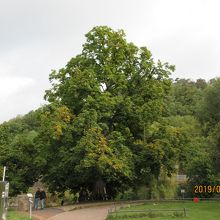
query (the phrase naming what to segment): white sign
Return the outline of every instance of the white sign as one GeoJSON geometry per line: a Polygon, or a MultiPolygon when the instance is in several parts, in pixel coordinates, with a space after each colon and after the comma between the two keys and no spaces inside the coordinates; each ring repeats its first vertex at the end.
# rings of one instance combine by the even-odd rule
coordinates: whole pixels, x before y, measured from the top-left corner
{"type": "Polygon", "coordinates": [[[185,189],[181,189],[181,193],[185,193],[185,189]]]}

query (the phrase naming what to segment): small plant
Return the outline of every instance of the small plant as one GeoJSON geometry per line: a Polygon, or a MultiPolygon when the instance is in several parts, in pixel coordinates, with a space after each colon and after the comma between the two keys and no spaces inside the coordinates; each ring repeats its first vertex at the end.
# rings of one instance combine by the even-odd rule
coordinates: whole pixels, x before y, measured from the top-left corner
{"type": "Polygon", "coordinates": [[[173,215],[175,217],[183,217],[184,216],[183,213],[179,212],[174,212],[173,215]]]}

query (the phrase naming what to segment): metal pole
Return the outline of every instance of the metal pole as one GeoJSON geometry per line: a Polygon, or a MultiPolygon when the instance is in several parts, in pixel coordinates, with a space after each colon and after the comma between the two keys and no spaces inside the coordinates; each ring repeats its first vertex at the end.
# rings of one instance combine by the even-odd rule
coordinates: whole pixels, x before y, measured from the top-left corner
{"type": "Polygon", "coordinates": [[[30,205],[30,219],[32,219],[32,211],[31,202],[30,205]]]}
{"type": "Polygon", "coordinates": [[[30,211],[29,209],[30,213],[29,211],[30,216],[29,216],[31,220],[32,218],[32,204],[33,202],[31,198],[29,198],[29,207],[30,211]]]}
{"type": "Polygon", "coordinates": [[[6,168],[6,166],[4,166],[3,173],[3,177],[2,181],[4,182],[5,180],[6,168]]]}

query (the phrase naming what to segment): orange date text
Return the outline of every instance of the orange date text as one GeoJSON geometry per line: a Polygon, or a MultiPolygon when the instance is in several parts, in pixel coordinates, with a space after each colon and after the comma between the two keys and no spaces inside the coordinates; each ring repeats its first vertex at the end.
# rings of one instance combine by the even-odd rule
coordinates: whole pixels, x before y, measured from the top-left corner
{"type": "Polygon", "coordinates": [[[214,186],[210,185],[198,185],[194,186],[194,193],[200,194],[203,193],[220,193],[220,185],[212,185],[214,186]]]}

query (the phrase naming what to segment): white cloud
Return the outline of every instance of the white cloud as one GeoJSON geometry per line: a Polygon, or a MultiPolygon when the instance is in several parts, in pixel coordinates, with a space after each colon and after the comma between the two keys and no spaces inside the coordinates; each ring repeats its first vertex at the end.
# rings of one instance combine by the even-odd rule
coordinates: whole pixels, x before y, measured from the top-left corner
{"type": "Polygon", "coordinates": [[[28,87],[33,86],[34,82],[33,79],[29,78],[15,77],[0,76],[0,103],[7,101],[12,96],[16,95],[16,94],[21,92],[27,89],[28,87]]]}
{"type": "Polygon", "coordinates": [[[219,11],[220,1],[216,0],[165,0],[113,0],[109,1],[97,0],[90,1],[86,0],[75,1],[67,0],[60,1],[48,0],[40,0],[36,1],[24,0],[15,1],[11,0],[4,1],[0,0],[1,4],[0,11],[0,105],[0,122],[16,116],[18,114],[24,114],[33,109],[38,108],[43,102],[44,91],[49,87],[48,77],[51,69],[58,69],[64,67],[70,58],[81,52],[81,46],[85,40],[85,35],[93,26],[106,25],[116,29],[124,29],[127,35],[127,39],[140,46],[147,46],[151,51],[155,60],[160,59],[165,62],[176,65],[176,71],[173,77],[198,78],[210,79],[220,75],[220,64],[217,60],[220,56],[220,34],[219,25],[220,15],[219,11]]]}

